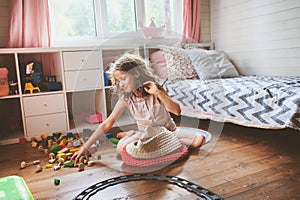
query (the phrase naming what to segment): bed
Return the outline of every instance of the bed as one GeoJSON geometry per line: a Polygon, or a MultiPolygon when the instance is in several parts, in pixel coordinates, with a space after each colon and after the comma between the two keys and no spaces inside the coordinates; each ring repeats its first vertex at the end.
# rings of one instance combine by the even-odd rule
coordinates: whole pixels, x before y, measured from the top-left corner
{"type": "Polygon", "coordinates": [[[155,52],[150,55],[150,61],[155,72],[158,77],[171,98],[180,104],[182,111],[182,115],[195,118],[204,119],[208,119],[219,122],[229,122],[243,126],[270,129],[277,129],[290,128],[300,130],[300,77],[295,76],[283,77],[278,76],[274,77],[264,76],[244,76],[240,75],[235,67],[229,60],[224,52],[213,50],[205,50],[194,44],[184,46],[160,46],[160,50],[155,52]]]}

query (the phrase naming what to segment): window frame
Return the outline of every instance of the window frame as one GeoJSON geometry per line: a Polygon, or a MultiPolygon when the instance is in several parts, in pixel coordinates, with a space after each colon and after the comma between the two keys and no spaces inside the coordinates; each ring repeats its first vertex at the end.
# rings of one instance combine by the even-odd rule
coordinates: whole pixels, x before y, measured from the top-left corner
{"type": "MultiPolygon", "coordinates": [[[[107,12],[106,1],[110,0],[93,0],[94,4],[94,16],[95,24],[96,36],[83,36],[61,37],[57,37],[55,34],[55,29],[52,29],[51,35],[51,46],[92,46],[99,45],[104,43],[108,40],[110,40],[109,44],[114,45],[114,43],[118,44],[122,44],[131,43],[134,41],[143,41],[144,38],[142,34],[139,29],[139,24],[147,25],[147,22],[145,22],[145,5],[144,0],[134,0],[135,5],[136,31],[132,32],[133,31],[123,32],[109,32],[108,27],[107,20],[101,20],[107,18],[107,12]]],[[[175,6],[176,13],[178,13],[174,19],[172,19],[176,21],[176,30],[167,30],[165,37],[170,39],[179,38],[177,33],[181,34],[182,30],[183,0],[179,0],[182,3],[176,3],[175,4],[175,0],[172,6],[175,6]]],[[[54,8],[50,5],[49,5],[50,10],[54,8]]]]}

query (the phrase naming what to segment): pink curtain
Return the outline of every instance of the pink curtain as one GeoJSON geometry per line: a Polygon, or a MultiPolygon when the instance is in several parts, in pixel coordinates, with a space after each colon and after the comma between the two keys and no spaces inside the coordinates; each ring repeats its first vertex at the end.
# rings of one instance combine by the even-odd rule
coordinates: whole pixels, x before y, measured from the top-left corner
{"type": "MultiPolygon", "coordinates": [[[[9,0],[8,4],[10,15],[10,24],[9,37],[7,47],[10,48],[22,48],[37,47],[41,47],[45,48],[50,47],[50,43],[51,37],[49,9],[48,4],[48,0],[9,0]]],[[[43,71],[44,75],[53,75],[55,71],[53,63],[53,58],[51,54],[29,54],[26,59],[34,61],[41,61],[43,64],[43,71]]],[[[23,59],[21,62],[25,62],[23,59]]]]}
{"type": "Polygon", "coordinates": [[[183,35],[182,42],[187,43],[196,42],[200,42],[201,29],[200,25],[200,0],[184,0],[183,17],[183,35]]]}
{"type": "Polygon", "coordinates": [[[48,0],[9,0],[8,3],[10,14],[10,28],[8,44],[8,48],[15,47],[50,47],[50,22],[48,4],[48,0]]]}

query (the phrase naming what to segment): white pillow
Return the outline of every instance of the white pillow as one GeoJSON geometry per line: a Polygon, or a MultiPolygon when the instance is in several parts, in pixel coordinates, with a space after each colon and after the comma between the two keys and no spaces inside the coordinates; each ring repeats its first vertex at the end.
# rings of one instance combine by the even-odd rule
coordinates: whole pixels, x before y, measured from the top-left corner
{"type": "Polygon", "coordinates": [[[191,49],[189,50],[185,50],[186,53],[189,57],[200,79],[204,80],[220,78],[236,77],[239,75],[233,64],[230,62],[224,52],[220,51],[211,50],[195,49],[191,49]]]}
{"type": "Polygon", "coordinates": [[[226,78],[235,77],[239,76],[239,74],[235,67],[230,61],[226,55],[225,52],[216,50],[208,50],[207,52],[209,56],[213,59],[219,70],[219,77],[222,78],[226,78]]]}

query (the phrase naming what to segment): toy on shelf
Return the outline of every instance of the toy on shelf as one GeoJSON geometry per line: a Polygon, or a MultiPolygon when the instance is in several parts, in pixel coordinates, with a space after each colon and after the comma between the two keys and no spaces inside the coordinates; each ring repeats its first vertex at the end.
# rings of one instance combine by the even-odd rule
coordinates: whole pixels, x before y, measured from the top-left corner
{"type": "Polygon", "coordinates": [[[34,91],[41,92],[39,87],[34,87],[31,82],[28,82],[26,83],[25,84],[24,92],[25,94],[29,91],[31,95],[34,91]]]}
{"type": "Polygon", "coordinates": [[[24,94],[29,93],[31,94],[35,92],[41,92],[42,74],[42,66],[41,62],[30,62],[26,64],[24,63],[20,63],[21,68],[22,82],[22,86],[24,86],[24,94]]]}
{"type": "Polygon", "coordinates": [[[9,93],[8,75],[8,71],[7,68],[4,68],[0,67],[0,97],[3,96],[7,96],[9,93]]]}
{"type": "Polygon", "coordinates": [[[90,123],[91,124],[97,123],[101,123],[102,121],[102,115],[99,113],[94,113],[96,114],[91,114],[90,116],[86,118],[86,121],[90,123]]]}
{"type": "Polygon", "coordinates": [[[57,82],[56,76],[47,76],[43,79],[45,80],[44,86],[45,84],[45,90],[50,91],[57,91],[62,90],[62,84],[61,82],[57,82]]]}
{"type": "Polygon", "coordinates": [[[12,80],[10,80],[9,83],[10,93],[9,91],[10,95],[18,94],[18,85],[16,81],[12,80]]]}
{"type": "Polygon", "coordinates": [[[111,80],[110,82],[109,76],[107,71],[104,71],[103,74],[104,82],[104,86],[107,86],[111,85],[111,80]]]}

